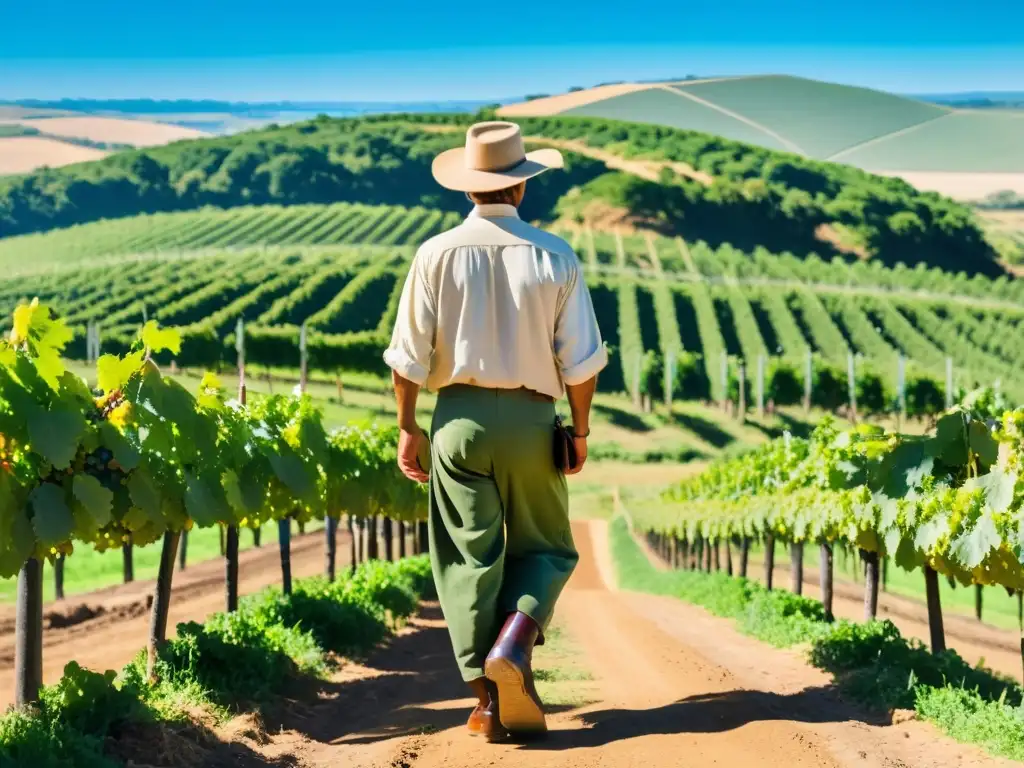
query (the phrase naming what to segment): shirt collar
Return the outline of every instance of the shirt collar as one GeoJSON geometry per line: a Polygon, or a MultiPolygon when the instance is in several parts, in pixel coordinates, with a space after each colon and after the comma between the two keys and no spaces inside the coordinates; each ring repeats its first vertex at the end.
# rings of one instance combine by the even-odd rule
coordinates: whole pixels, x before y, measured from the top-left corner
{"type": "Polygon", "coordinates": [[[469,214],[469,218],[501,218],[505,217],[518,219],[519,215],[515,206],[506,204],[476,204],[469,214]]]}

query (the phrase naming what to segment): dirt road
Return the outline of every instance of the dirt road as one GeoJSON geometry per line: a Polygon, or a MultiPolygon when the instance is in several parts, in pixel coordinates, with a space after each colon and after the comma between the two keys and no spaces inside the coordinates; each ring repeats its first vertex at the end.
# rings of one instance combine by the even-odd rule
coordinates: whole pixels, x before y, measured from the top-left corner
{"type": "Polygon", "coordinates": [[[618,592],[607,587],[606,527],[599,523],[573,525],[582,561],[560,604],[556,626],[572,647],[573,660],[590,674],[580,677],[586,701],[553,707],[548,738],[534,743],[489,745],[465,735],[464,724],[470,702],[455,669],[444,624],[436,607],[429,608],[412,626],[363,665],[352,665],[314,696],[290,704],[283,713],[231,730],[237,745],[251,755],[246,764],[322,768],[468,768],[478,766],[548,767],[777,766],[924,768],[1009,765],[941,738],[929,725],[913,722],[894,725],[878,724],[840,700],[822,673],[808,667],[796,653],[773,649],[736,633],[727,623],[673,599],[618,592]]]}
{"type": "MultiPolygon", "coordinates": [[[[59,679],[68,661],[75,660],[85,667],[98,670],[121,669],[145,645],[149,628],[149,610],[153,588],[153,581],[138,581],[44,606],[44,682],[50,684],[59,679]]],[[[211,614],[224,608],[224,564],[220,558],[191,566],[175,574],[170,613],[169,629],[188,621],[202,621],[211,614]]],[[[240,553],[239,573],[241,594],[249,594],[281,581],[279,553],[276,542],[240,553]]],[[[0,612],[0,712],[13,702],[14,630],[14,606],[4,606],[0,612]]],[[[323,533],[310,533],[292,539],[292,568],[295,579],[322,573],[323,567],[323,533]]],[[[349,563],[349,540],[347,532],[338,530],[338,568],[349,563]]]]}

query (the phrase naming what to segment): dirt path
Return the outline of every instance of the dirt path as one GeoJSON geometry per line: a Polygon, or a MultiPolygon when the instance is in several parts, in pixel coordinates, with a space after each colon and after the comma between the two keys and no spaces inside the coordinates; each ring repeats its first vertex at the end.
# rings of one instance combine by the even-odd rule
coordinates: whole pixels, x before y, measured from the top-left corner
{"type": "Polygon", "coordinates": [[[795,653],[775,650],[737,634],[727,623],[674,599],[610,591],[605,526],[582,522],[573,526],[582,561],[561,601],[556,625],[573,644],[573,653],[594,679],[581,685],[590,701],[554,707],[548,738],[534,743],[489,745],[465,735],[464,724],[470,702],[455,670],[445,626],[435,605],[365,665],[353,665],[306,703],[292,703],[283,714],[264,719],[255,738],[240,735],[238,741],[261,755],[265,765],[293,765],[308,768],[464,768],[490,766],[581,768],[715,765],[843,768],[857,766],[944,768],[1007,765],[941,739],[929,725],[912,722],[896,725],[874,724],[839,700],[822,673],[808,667],[795,653]]]}
{"type": "MultiPolygon", "coordinates": [[[[49,603],[44,608],[44,682],[48,684],[59,679],[68,661],[75,660],[86,667],[97,670],[120,669],[145,645],[149,627],[149,611],[154,582],[146,580],[97,591],[59,603],[49,603]]],[[[184,571],[176,573],[170,612],[169,627],[188,621],[200,621],[224,607],[224,562],[218,558],[191,566],[184,571]]],[[[240,592],[247,595],[281,581],[279,553],[275,542],[240,553],[240,592]]],[[[14,631],[14,606],[4,606],[0,614],[0,712],[13,701],[14,631]]],[[[323,567],[323,533],[310,533],[292,539],[292,568],[295,579],[322,573],[323,567]]],[[[349,563],[349,540],[347,532],[338,531],[338,568],[349,563]]]]}

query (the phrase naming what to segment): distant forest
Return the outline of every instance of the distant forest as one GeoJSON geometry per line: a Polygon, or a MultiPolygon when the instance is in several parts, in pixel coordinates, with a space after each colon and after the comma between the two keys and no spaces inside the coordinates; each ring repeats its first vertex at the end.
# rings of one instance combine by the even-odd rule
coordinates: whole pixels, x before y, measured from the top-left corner
{"type": "MultiPolygon", "coordinates": [[[[826,225],[865,254],[887,263],[924,264],[954,271],[991,274],[1002,272],[970,209],[937,194],[920,192],[899,179],[878,177],[849,166],[826,163],[695,132],[609,120],[555,117],[520,119],[525,135],[580,142],[628,156],[656,157],[687,164],[715,179],[710,185],[665,171],[658,183],[610,171],[602,162],[568,152],[567,172],[546,174],[533,181],[522,212],[526,219],[549,221],[564,215],[584,216],[578,205],[597,198],[670,234],[748,249],[760,245],[772,251],[846,257],[819,229],[826,225]]],[[[431,179],[430,166],[435,154],[463,142],[462,125],[493,116],[493,113],[383,115],[354,119],[326,118],[233,135],[118,153],[100,161],[0,179],[0,235],[28,233],[90,221],[153,212],[272,203],[291,204],[346,201],[428,207],[460,213],[468,205],[463,195],[442,189],[431,179]],[[439,132],[435,127],[447,124],[456,130],[439,132]]]]}

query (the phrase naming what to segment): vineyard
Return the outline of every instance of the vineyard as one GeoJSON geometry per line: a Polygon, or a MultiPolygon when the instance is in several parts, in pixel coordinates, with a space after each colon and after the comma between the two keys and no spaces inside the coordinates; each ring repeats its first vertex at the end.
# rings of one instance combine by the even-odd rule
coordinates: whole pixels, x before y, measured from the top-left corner
{"type": "Polygon", "coordinates": [[[204,378],[196,396],[160,373],[151,356],[165,349],[175,353],[180,343],[179,335],[148,320],[124,356],[104,355],[97,362],[98,392],[91,392],[79,377],[65,369],[60,355],[71,334],[44,304],[34,301],[15,310],[12,330],[0,349],[0,432],[2,436],[0,578],[19,574],[17,703],[37,701],[41,684],[42,632],[41,561],[71,556],[76,544],[107,550],[129,541],[139,547],[162,540],[162,555],[153,603],[147,674],[155,682],[165,640],[174,561],[180,538],[192,527],[224,526],[227,531],[227,611],[238,608],[238,530],[276,520],[280,529],[283,594],[292,594],[289,543],[291,523],[327,518],[328,573],[333,579],[337,517],[375,519],[382,514],[389,558],[393,540],[405,543],[404,525],[425,515],[426,490],[399,477],[395,457],[397,439],[391,430],[350,427],[327,434],[320,413],[306,396],[270,396],[246,405],[244,384],[237,400],[229,400],[213,375],[204,378]],[[403,521],[395,537],[393,519],[403,521]]]}
{"type": "Polygon", "coordinates": [[[803,545],[816,543],[821,547],[822,599],[827,616],[832,612],[832,547],[845,547],[860,551],[866,563],[867,618],[874,618],[877,605],[880,561],[888,557],[903,569],[924,571],[934,651],[945,649],[936,575],[940,573],[965,585],[995,585],[1024,594],[1024,570],[1020,538],[1022,490],[1019,484],[1022,412],[1008,411],[994,419],[993,403],[981,400],[945,412],[931,434],[916,437],[887,433],[879,427],[862,426],[843,433],[826,418],[808,440],[785,436],[741,457],[716,464],[697,477],[667,490],[659,503],[642,506],[633,516],[637,527],[661,537],[676,562],[718,563],[722,541],[732,570],[732,546],[739,546],[739,575],[747,576],[747,554],[752,541],[765,544],[767,575],[770,571],[776,541],[795,547],[793,584],[800,593],[803,545]]]}
{"type": "MultiPolygon", "coordinates": [[[[603,334],[614,354],[601,388],[662,399],[669,385],[674,397],[720,401],[736,395],[742,360],[749,403],[758,398],[783,406],[805,400],[810,356],[811,402],[833,410],[855,399],[858,412],[868,414],[901,407],[910,415],[938,412],[957,391],[996,384],[1013,400],[1024,401],[1024,379],[1016,337],[1024,314],[1024,291],[1016,281],[857,261],[807,259],[758,249],[750,253],[672,238],[607,233],[576,229],[558,231],[573,243],[585,266],[603,334]],[[947,373],[951,373],[954,392],[947,392],[947,373]]],[[[455,215],[418,209],[337,204],[328,206],[258,207],[143,216],[0,240],[0,261],[34,272],[0,282],[0,305],[9,313],[17,303],[36,295],[59,311],[73,333],[66,352],[79,360],[89,358],[88,325],[98,323],[103,349],[123,353],[146,318],[181,329],[182,347],[174,357],[179,367],[216,367],[234,361],[234,327],[240,318],[247,324],[249,362],[266,367],[296,367],[301,327],[306,325],[310,367],[323,372],[382,371],[381,351],[387,343],[405,273],[417,243],[455,222],[455,215]]]]}

